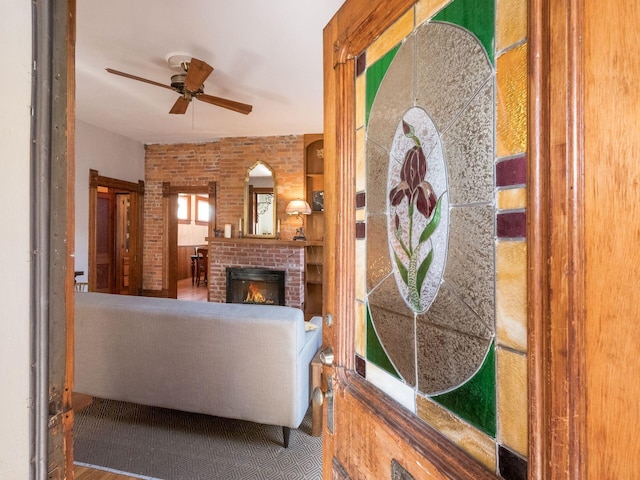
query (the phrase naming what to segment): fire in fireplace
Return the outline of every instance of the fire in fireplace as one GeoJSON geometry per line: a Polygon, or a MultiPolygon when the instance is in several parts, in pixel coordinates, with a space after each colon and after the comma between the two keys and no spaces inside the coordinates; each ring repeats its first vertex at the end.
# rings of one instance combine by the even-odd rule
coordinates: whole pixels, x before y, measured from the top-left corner
{"type": "Polygon", "coordinates": [[[227,303],[239,303],[273,305],[285,305],[285,271],[260,268],[244,268],[230,267],[226,269],[226,299],[227,303]]]}

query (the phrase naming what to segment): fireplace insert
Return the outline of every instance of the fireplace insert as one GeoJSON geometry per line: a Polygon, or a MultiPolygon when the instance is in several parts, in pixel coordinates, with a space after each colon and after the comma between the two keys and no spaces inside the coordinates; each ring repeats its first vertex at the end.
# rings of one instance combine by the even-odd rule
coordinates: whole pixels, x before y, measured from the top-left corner
{"type": "Polygon", "coordinates": [[[233,303],[256,304],[271,305],[285,305],[285,271],[260,268],[244,268],[230,267],[226,269],[226,303],[233,303]]]}

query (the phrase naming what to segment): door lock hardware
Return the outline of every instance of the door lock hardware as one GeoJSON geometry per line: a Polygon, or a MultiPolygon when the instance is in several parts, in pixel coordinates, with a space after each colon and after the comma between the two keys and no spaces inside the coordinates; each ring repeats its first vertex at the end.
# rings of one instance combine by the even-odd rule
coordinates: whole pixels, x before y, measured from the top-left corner
{"type": "Polygon", "coordinates": [[[320,352],[320,360],[323,365],[328,366],[332,366],[334,363],[334,353],[332,348],[331,347],[327,347],[320,352]]]}
{"type": "Polygon", "coordinates": [[[333,391],[328,391],[323,393],[320,387],[316,387],[313,392],[313,396],[312,401],[314,405],[323,405],[325,398],[328,402],[329,401],[333,399],[333,391]]]}

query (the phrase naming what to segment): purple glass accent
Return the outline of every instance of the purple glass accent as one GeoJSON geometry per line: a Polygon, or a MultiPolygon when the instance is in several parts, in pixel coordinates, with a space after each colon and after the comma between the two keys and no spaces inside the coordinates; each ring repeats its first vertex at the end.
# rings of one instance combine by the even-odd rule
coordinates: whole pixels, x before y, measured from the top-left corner
{"type": "Polygon", "coordinates": [[[502,213],[497,215],[496,224],[498,238],[522,238],[526,237],[526,216],[525,212],[512,212],[510,213],[502,213]]]}
{"type": "Polygon", "coordinates": [[[527,460],[502,445],[499,445],[498,452],[499,471],[502,478],[506,480],[526,480],[527,476],[527,460]]]}
{"type": "Polygon", "coordinates": [[[365,72],[366,66],[366,52],[364,52],[358,56],[356,62],[356,76],[358,76],[365,72]]]}
{"type": "Polygon", "coordinates": [[[525,155],[518,157],[503,161],[496,164],[496,185],[500,187],[518,185],[526,183],[527,175],[527,159],[525,155]]]}
{"type": "Polygon", "coordinates": [[[366,193],[364,192],[360,192],[356,194],[356,208],[364,208],[366,205],[366,193]]]}
{"type": "Polygon", "coordinates": [[[364,378],[366,378],[366,361],[361,357],[357,355],[355,355],[355,370],[358,374],[364,378]]]}
{"type": "Polygon", "coordinates": [[[366,223],[364,222],[356,222],[356,239],[365,239],[366,237],[366,223]]]}

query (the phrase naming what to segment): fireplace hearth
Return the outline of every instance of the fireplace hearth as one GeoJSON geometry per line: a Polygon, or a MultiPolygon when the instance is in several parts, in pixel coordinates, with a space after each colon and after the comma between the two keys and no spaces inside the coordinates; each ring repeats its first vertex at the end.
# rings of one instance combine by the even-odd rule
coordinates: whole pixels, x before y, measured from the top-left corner
{"type": "Polygon", "coordinates": [[[226,270],[226,303],[233,303],[269,305],[285,305],[285,271],[260,268],[248,268],[228,267],[226,270]]]}

